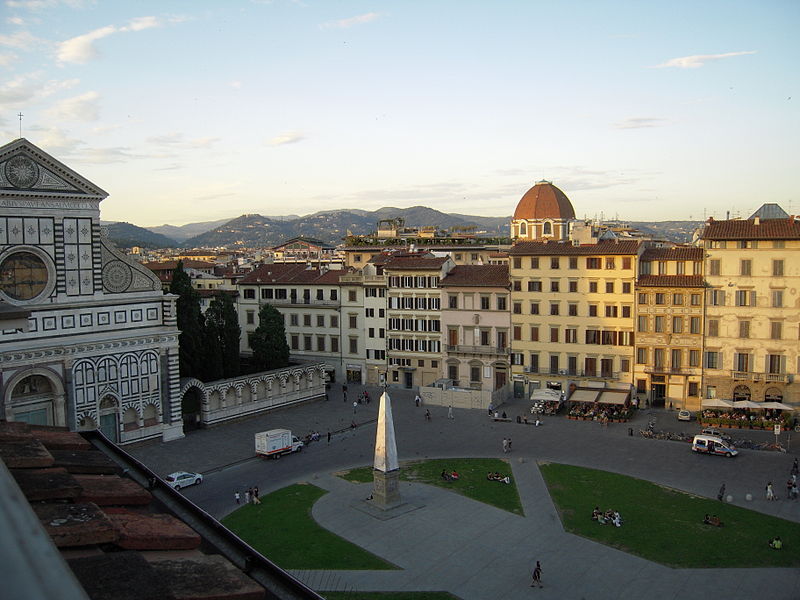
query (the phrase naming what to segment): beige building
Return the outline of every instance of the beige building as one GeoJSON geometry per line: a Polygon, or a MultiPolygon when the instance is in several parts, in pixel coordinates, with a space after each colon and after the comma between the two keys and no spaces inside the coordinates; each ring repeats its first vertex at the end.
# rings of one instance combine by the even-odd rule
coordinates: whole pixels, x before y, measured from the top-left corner
{"type": "Polygon", "coordinates": [[[590,380],[632,383],[632,368],[634,333],[634,290],[638,257],[644,249],[642,242],[611,240],[590,245],[550,242],[524,242],[516,244],[510,251],[509,273],[511,284],[512,366],[515,397],[523,397],[539,386],[565,390],[569,384],[583,385],[590,380]]]}
{"type": "Polygon", "coordinates": [[[789,216],[775,205],[765,205],[749,219],[717,221],[710,218],[700,236],[705,253],[705,275],[708,286],[706,301],[706,331],[704,396],[710,398],[761,401],[779,401],[800,406],[800,384],[797,380],[799,366],[800,272],[800,219],[789,216]]]}
{"type": "Polygon", "coordinates": [[[704,307],[703,248],[676,246],[647,249],[642,255],[639,264],[639,275],[636,285],[636,341],[634,367],[634,380],[638,397],[643,403],[647,398],[652,406],[666,406],[680,409],[699,410],[702,380],[703,324],[704,307]]]}
{"type": "Polygon", "coordinates": [[[439,283],[454,265],[449,257],[436,257],[429,253],[395,254],[386,261],[383,268],[388,281],[387,296],[387,342],[388,384],[408,388],[429,385],[440,378],[442,358],[440,296],[439,283]]]}
{"type": "Polygon", "coordinates": [[[453,381],[454,385],[460,387],[492,391],[504,388],[510,380],[510,327],[508,266],[504,265],[479,265],[473,266],[454,266],[439,284],[442,290],[441,317],[444,342],[444,377],[453,381]]]}

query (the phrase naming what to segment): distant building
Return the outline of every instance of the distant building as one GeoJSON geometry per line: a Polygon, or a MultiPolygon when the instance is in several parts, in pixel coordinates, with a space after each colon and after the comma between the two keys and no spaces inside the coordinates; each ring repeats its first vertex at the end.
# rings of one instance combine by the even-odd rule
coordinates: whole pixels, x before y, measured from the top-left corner
{"type": "Polygon", "coordinates": [[[550,182],[542,179],[526,192],[520,200],[517,206],[511,222],[511,236],[513,240],[520,241],[566,240],[569,236],[570,224],[575,218],[574,208],[566,195],[557,187],[550,182]]]}

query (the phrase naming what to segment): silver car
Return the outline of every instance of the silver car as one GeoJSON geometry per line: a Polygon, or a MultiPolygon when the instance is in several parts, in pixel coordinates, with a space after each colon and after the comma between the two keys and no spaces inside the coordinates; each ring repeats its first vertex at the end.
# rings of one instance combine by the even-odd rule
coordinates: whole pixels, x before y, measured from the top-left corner
{"type": "Polygon", "coordinates": [[[169,474],[165,477],[165,481],[176,490],[192,485],[202,484],[203,478],[202,474],[191,472],[180,471],[169,474]]]}

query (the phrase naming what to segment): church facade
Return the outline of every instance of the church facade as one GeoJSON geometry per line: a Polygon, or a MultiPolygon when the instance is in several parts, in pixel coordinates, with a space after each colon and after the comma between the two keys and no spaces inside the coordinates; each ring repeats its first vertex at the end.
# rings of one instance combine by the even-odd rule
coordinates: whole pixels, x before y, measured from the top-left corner
{"type": "Polygon", "coordinates": [[[163,294],[159,279],[149,270],[126,257],[103,236],[100,224],[100,203],[109,194],[22,137],[0,148],[0,419],[66,427],[72,430],[99,429],[112,441],[122,444],[153,438],[175,439],[183,436],[178,364],[178,333],[173,296],[163,294]]]}

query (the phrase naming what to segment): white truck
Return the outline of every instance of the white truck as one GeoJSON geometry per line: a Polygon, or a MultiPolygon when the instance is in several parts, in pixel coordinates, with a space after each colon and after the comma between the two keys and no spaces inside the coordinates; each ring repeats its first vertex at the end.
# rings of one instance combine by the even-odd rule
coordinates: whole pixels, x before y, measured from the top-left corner
{"type": "Polygon", "coordinates": [[[291,431],[287,429],[275,429],[267,431],[255,433],[255,451],[258,456],[269,457],[276,459],[280,458],[283,454],[287,454],[301,451],[305,444],[296,437],[292,435],[291,431]]]}

